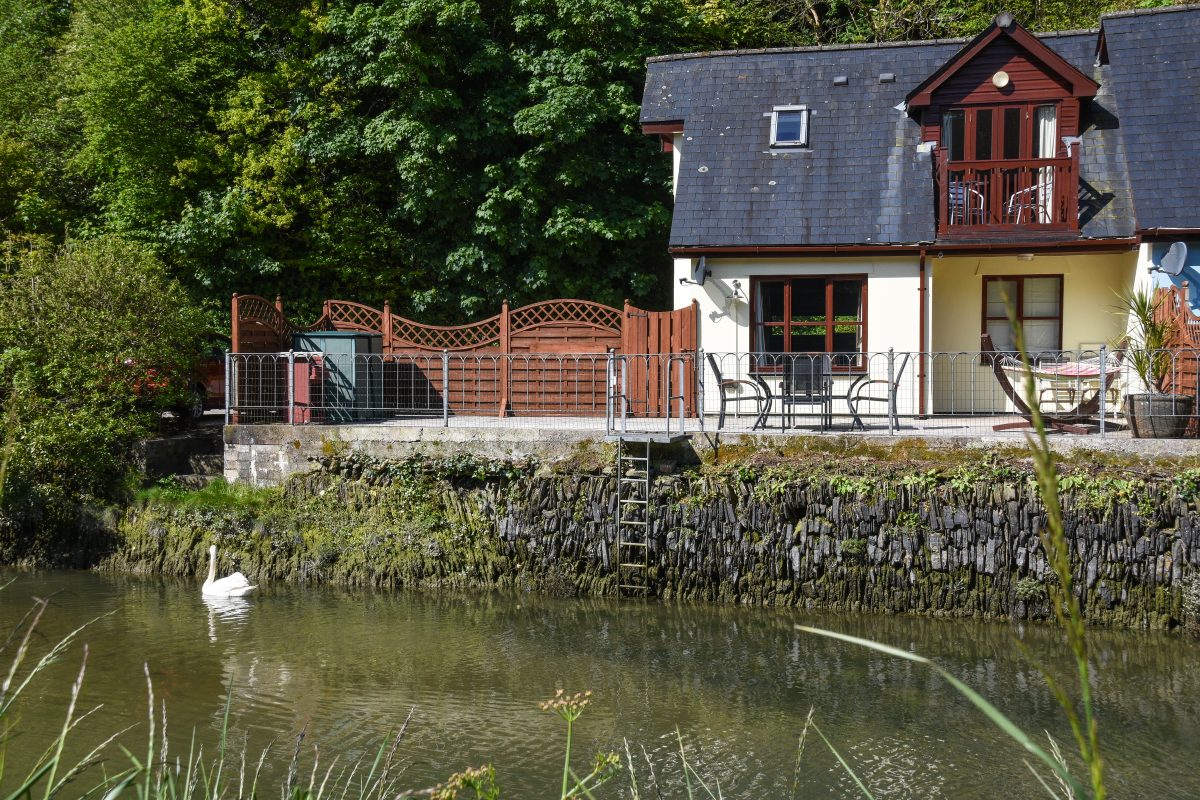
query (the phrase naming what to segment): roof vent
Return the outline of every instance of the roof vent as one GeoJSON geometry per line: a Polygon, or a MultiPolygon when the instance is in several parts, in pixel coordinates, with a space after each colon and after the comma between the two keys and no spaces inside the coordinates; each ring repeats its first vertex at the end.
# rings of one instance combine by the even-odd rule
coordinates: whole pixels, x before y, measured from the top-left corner
{"type": "Polygon", "coordinates": [[[892,83],[896,81],[896,77],[895,73],[887,72],[879,74],[879,83],[892,83]]]}
{"type": "Polygon", "coordinates": [[[843,86],[848,85],[848,76],[836,76],[833,80],[833,85],[838,86],[843,86]]]}
{"type": "Polygon", "coordinates": [[[1014,16],[1008,12],[1002,12],[996,16],[994,21],[997,27],[1006,30],[1010,29],[1013,25],[1015,21],[1014,16]]]}

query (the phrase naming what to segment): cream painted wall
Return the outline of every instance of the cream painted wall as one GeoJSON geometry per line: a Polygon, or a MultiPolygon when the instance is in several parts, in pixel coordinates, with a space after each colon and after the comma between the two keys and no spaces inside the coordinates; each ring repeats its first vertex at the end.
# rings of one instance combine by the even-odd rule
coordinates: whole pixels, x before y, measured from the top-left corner
{"type": "MultiPolygon", "coordinates": [[[[903,352],[920,350],[919,327],[918,259],[914,256],[873,259],[849,258],[742,259],[708,258],[707,265],[711,275],[702,286],[678,283],[681,278],[692,279],[695,266],[693,259],[674,259],[674,307],[679,308],[698,300],[700,313],[700,347],[709,353],[720,353],[725,377],[743,377],[749,361],[744,355],[750,348],[750,294],[752,277],[820,275],[867,275],[867,350],[873,353],[884,353],[890,348],[903,352]]],[[[872,377],[884,378],[887,374],[886,356],[880,355],[870,359],[869,367],[872,377]]],[[[854,376],[836,376],[835,384],[848,386],[854,376]]],[[[900,408],[901,413],[913,413],[912,404],[905,401],[900,408]]],[[[844,413],[844,406],[835,404],[835,413],[844,413]]],[[[906,397],[916,392],[903,392],[906,397]]]]}
{"type": "Polygon", "coordinates": [[[726,259],[709,257],[706,262],[711,275],[702,286],[679,284],[679,278],[692,278],[695,262],[691,259],[675,259],[674,308],[686,306],[695,299],[700,303],[701,323],[700,346],[709,352],[744,352],[749,350],[749,296],[752,277],[821,275],[867,275],[867,350],[886,351],[889,347],[901,351],[919,350],[918,261],[915,257],[876,259],[839,258],[821,259],[726,259]]]}
{"type": "MultiPolygon", "coordinates": [[[[931,342],[934,353],[976,352],[980,346],[983,282],[985,276],[1014,275],[1063,275],[1063,349],[1094,349],[1103,344],[1111,345],[1125,334],[1126,318],[1116,308],[1120,302],[1118,293],[1129,289],[1140,266],[1138,251],[1111,254],[1052,256],[1038,254],[1032,261],[1021,261],[1015,256],[958,257],[930,258],[933,295],[931,342]]],[[[1008,408],[989,366],[978,366],[975,356],[936,356],[931,369],[933,410],[941,412],[986,412],[1008,408]]]]}

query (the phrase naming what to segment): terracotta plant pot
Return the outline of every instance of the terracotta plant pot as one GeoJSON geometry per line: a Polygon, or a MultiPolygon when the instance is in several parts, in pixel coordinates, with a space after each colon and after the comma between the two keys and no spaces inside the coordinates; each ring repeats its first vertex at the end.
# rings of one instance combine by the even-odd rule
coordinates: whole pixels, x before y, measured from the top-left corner
{"type": "Polygon", "coordinates": [[[1125,413],[1133,438],[1179,438],[1184,436],[1193,413],[1195,397],[1181,394],[1159,394],[1132,394],[1125,397],[1125,413]]]}

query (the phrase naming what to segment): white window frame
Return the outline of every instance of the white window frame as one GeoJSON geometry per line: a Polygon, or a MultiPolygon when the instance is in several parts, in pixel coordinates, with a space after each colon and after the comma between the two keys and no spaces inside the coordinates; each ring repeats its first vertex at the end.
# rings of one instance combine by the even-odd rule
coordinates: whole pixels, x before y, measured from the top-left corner
{"type": "Polygon", "coordinates": [[[805,105],[788,105],[784,106],[774,106],[771,115],[770,147],[802,148],[808,146],[809,130],[809,108],[805,105]],[[797,140],[785,140],[781,141],[777,139],[778,121],[780,112],[801,112],[801,138],[797,140]]]}

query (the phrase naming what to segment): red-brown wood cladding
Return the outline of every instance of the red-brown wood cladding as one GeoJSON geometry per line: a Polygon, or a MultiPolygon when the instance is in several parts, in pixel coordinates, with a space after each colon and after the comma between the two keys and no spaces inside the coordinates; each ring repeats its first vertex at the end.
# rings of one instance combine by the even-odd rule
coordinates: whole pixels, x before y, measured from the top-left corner
{"type": "Polygon", "coordinates": [[[1056,100],[1072,97],[1071,88],[1067,82],[1010,40],[1002,38],[996,40],[962,67],[932,94],[934,103],[942,107],[970,104],[984,104],[995,105],[1056,100]],[[1001,89],[993,86],[992,77],[998,71],[1005,71],[1010,79],[1009,85],[1001,89]]]}
{"type": "MultiPolygon", "coordinates": [[[[965,65],[933,94],[931,105],[922,113],[922,141],[941,142],[942,114],[947,110],[968,105],[993,106],[1046,103],[1058,103],[1058,137],[1078,135],[1080,122],[1080,101],[1071,94],[1070,85],[1041,62],[1011,40],[998,39],[965,65]],[[999,89],[992,84],[992,76],[1001,69],[1009,75],[1011,83],[1004,89],[999,89]]],[[[1065,146],[1059,141],[1057,157],[1066,157],[1065,146]]]]}

